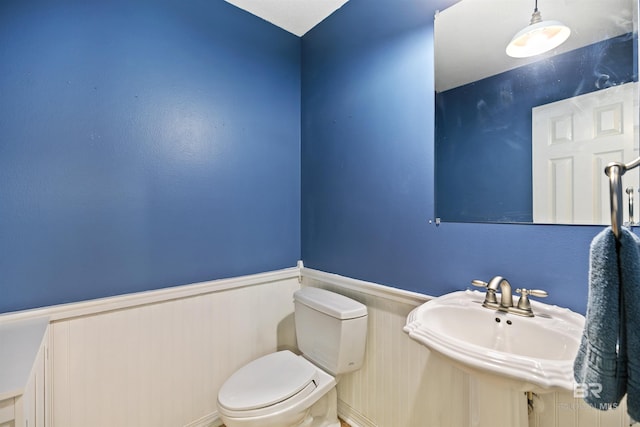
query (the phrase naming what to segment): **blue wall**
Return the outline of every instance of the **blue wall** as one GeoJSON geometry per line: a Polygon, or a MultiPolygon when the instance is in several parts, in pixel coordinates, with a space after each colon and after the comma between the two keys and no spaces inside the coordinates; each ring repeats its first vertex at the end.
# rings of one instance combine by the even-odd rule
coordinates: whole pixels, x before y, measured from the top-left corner
{"type": "Polygon", "coordinates": [[[0,312],[74,301],[294,266],[300,255],[300,39],[220,0],[143,0],[129,1],[63,0],[59,1],[7,0],[0,3],[0,312]]]}
{"type": "Polygon", "coordinates": [[[549,290],[548,302],[563,305],[582,312],[586,309],[589,243],[602,227],[445,223],[437,226],[429,222],[434,212],[434,143],[433,22],[434,10],[445,8],[446,2],[420,0],[350,0],[344,7],[302,38],[302,255],[306,266],[361,279],[434,295],[467,288],[471,279],[488,279],[495,275],[507,277],[515,287],[539,288],[549,290]]]}
{"type": "Polygon", "coordinates": [[[516,286],[549,289],[551,301],[583,312],[586,304],[588,245],[601,227],[445,223],[437,227],[429,222],[434,212],[434,172],[433,13],[454,0],[352,0],[302,39],[302,60],[299,39],[222,1],[199,0],[81,1],[4,1],[0,12],[0,312],[111,295],[287,267],[301,257],[307,266],[410,290],[436,295],[467,287],[470,279],[504,275],[516,286]]]}
{"type": "Polygon", "coordinates": [[[560,100],[637,80],[635,65],[636,36],[628,34],[603,41],[559,55],[548,57],[527,65],[456,88],[436,94],[437,119],[436,124],[436,215],[446,221],[461,222],[533,222],[532,165],[532,108],[560,100]]]}

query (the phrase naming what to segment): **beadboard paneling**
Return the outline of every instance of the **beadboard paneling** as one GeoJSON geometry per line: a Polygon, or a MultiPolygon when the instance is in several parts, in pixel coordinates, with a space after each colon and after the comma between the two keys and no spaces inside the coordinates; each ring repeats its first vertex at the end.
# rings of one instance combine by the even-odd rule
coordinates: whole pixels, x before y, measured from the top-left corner
{"type": "Polygon", "coordinates": [[[52,325],[52,372],[53,390],[52,415],[54,427],[146,426],[150,427],[196,425],[213,425],[217,418],[216,403],[217,392],[224,380],[240,366],[259,356],[281,349],[295,347],[292,294],[300,286],[296,276],[291,278],[146,304],[54,321],[52,325]]]}
{"type": "Polygon", "coordinates": [[[391,288],[381,289],[379,285],[356,281],[303,268],[303,285],[322,287],[346,295],[367,305],[369,317],[366,358],[364,365],[359,371],[343,376],[338,384],[339,414],[354,426],[367,427],[468,427],[516,427],[514,419],[526,421],[526,399],[523,394],[500,389],[491,384],[474,379],[422,345],[409,338],[403,330],[408,313],[417,306],[428,300],[427,296],[409,293],[391,288]],[[503,409],[495,415],[495,402],[514,401],[512,410],[503,409]]]}
{"type": "MultiPolygon", "coordinates": [[[[43,309],[0,317],[7,321],[46,314],[53,318],[50,329],[51,395],[52,427],[149,426],[213,427],[219,425],[215,403],[218,390],[224,380],[240,366],[261,355],[283,348],[295,347],[292,293],[300,287],[297,269],[257,275],[43,309]]],[[[523,397],[475,380],[411,339],[402,331],[408,312],[428,300],[428,296],[302,268],[303,285],[331,289],[367,304],[370,315],[366,359],[362,369],[341,378],[338,386],[339,414],[354,427],[515,427],[520,425],[523,397]],[[495,416],[503,411],[507,401],[515,408],[506,419],[497,420],[495,416]]],[[[587,407],[568,393],[553,393],[540,396],[528,421],[529,427],[627,427],[629,422],[624,405],[616,411],[600,412],[587,407]]]]}

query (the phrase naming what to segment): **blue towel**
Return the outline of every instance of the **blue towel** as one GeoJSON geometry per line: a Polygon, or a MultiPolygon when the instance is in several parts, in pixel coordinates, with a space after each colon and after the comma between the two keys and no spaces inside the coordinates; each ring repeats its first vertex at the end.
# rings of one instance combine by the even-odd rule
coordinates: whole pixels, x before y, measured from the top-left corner
{"type": "Polygon", "coordinates": [[[630,231],[623,228],[620,237],[620,261],[621,283],[624,305],[624,330],[626,334],[627,378],[627,407],[629,415],[635,420],[640,420],[640,238],[630,231]]]}
{"type": "Polygon", "coordinates": [[[608,409],[617,406],[623,396],[627,393],[627,404],[629,415],[637,421],[640,417],[640,239],[628,229],[622,228],[618,244],[610,226],[597,235],[592,241],[590,250],[589,295],[585,326],[580,345],[574,364],[574,378],[581,388],[585,402],[598,409],[608,409]]]}

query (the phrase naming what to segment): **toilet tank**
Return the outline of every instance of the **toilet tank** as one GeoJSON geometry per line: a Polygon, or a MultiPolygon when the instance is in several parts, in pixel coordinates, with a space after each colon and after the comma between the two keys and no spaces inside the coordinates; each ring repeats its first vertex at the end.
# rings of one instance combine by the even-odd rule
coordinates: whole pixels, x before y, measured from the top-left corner
{"type": "Polygon", "coordinates": [[[363,365],[367,331],[367,309],[365,305],[345,296],[319,288],[305,287],[294,293],[296,335],[299,349],[305,357],[332,375],[344,374],[358,369],[363,365]]]}

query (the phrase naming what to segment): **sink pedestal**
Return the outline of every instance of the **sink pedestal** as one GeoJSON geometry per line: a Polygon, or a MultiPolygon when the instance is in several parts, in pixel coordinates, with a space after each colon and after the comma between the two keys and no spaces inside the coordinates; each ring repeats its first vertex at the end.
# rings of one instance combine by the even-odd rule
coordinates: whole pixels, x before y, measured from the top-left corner
{"type": "Polygon", "coordinates": [[[473,375],[469,375],[469,385],[468,389],[469,403],[469,426],[476,427],[528,427],[528,417],[527,398],[525,393],[497,385],[497,384],[475,378],[473,375]]]}
{"type": "MultiPolygon", "coordinates": [[[[443,393],[453,396],[443,396],[438,400],[463,399],[456,408],[467,413],[459,415],[467,421],[465,425],[476,427],[527,427],[529,420],[526,392],[549,393],[557,391],[573,392],[573,361],[578,348],[584,324],[584,317],[567,309],[531,300],[534,317],[526,317],[502,310],[496,310],[483,307],[484,294],[476,291],[459,291],[436,298],[414,309],[408,316],[404,330],[412,339],[426,347],[429,352],[429,363],[436,363],[436,358],[466,374],[456,393],[443,386],[443,393]]],[[[440,381],[437,374],[424,380],[440,381]]]]}

